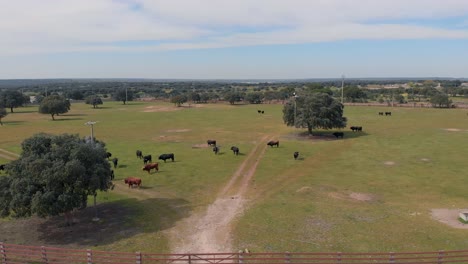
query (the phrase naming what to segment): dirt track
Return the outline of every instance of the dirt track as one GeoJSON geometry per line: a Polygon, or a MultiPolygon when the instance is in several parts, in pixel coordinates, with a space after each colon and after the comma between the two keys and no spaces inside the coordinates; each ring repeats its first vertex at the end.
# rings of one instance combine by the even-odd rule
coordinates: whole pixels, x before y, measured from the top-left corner
{"type": "Polygon", "coordinates": [[[258,164],[266,149],[267,136],[264,136],[257,144],[254,149],[250,152],[226,185],[218,195],[214,203],[208,206],[207,210],[203,212],[194,214],[178,223],[168,231],[171,242],[172,253],[204,253],[227,252],[234,252],[231,243],[231,222],[242,213],[246,206],[246,201],[244,195],[255,172],[258,164]]]}

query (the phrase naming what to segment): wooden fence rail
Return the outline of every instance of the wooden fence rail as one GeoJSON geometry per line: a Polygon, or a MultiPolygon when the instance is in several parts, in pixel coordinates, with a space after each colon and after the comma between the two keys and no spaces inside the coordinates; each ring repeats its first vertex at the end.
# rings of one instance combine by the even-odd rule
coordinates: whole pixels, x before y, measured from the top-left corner
{"type": "Polygon", "coordinates": [[[87,264],[181,264],[278,264],[374,264],[419,264],[468,263],[468,250],[423,252],[412,252],[366,253],[345,253],[341,252],[329,253],[247,253],[242,252],[234,253],[167,254],[116,252],[79,249],[70,249],[50,247],[15,245],[0,242],[0,263],[5,264],[25,263],[66,264],[80,263],[87,264]]]}

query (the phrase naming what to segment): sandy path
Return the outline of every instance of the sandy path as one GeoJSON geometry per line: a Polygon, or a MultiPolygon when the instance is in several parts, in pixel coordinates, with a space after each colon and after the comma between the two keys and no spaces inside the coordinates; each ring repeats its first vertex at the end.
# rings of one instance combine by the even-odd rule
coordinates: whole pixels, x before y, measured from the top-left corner
{"type": "Polygon", "coordinates": [[[206,211],[194,214],[187,218],[180,221],[172,228],[168,231],[171,242],[172,253],[210,253],[233,252],[231,235],[231,222],[238,216],[242,214],[246,204],[245,198],[243,197],[256,170],[257,166],[267,147],[266,143],[267,135],[261,139],[261,140],[248,155],[226,185],[218,195],[214,203],[208,206],[206,211]]]}
{"type": "Polygon", "coordinates": [[[19,156],[18,154],[11,152],[8,151],[3,149],[0,149],[0,157],[1,157],[8,160],[16,160],[19,156]]]}

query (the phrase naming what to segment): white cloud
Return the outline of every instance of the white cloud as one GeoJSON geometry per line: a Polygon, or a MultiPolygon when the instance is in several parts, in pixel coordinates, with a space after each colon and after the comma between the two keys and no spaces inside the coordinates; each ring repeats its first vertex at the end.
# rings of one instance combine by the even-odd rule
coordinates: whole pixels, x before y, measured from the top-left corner
{"type": "Polygon", "coordinates": [[[399,20],[410,19],[415,20],[422,19],[427,20],[453,17],[468,16],[468,1],[464,0],[388,0],[329,0],[325,1],[295,0],[286,1],[282,0],[205,0],[201,1],[185,0],[113,0],[18,0],[14,1],[2,0],[0,12],[0,31],[3,36],[0,41],[0,55],[86,51],[135,51],[210,48],[256,45],[305,43],[354,39],[405,39],[438,38],[451,39],[468,38],[468,30],[461,28],[447,29],[398,23],[399,20]],[[146,44],[140,41],[162,42],[160,44],[146,44]]]}

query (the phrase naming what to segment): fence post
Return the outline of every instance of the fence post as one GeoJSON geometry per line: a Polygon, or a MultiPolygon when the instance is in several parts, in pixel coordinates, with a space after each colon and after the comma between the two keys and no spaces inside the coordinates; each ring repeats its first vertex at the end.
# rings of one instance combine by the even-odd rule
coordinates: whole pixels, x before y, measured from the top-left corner
{"type": "Polygon", "coordinates": [[[395,263],[395,261],[394,252],[390,252],[390,256],[389,261],[391,263],[395,263]]]}
{"type": "Polygon", "coordinates": [[[239,264],[243,264],[243,254],[242,256],[243,252],[244,251],[240,250],[238,252],[238,262],[239,264]]]}
{"type": "Polygon", "coordinates": [[[337,261],[336,259],[337,263],[341,263],[342,259],[342,252],[337,252],[337,261]]]}
{"type": "Polygon", "coordinates": [[[86,252],[87,256],[87,264],[92,264],[92,251],[89,249],[88,248],[86,252]]]}
{"type": "Polygon", "coordinates": [[[141,252],[136,252],[136,264],[142,264],[142,257],[141,252]]]}
{"type": "Polygon", "coordinates": [[[285,263],[287,264],[291,263],[291,255],[289,251],[284,252],[286,253],[285,256],[285,263]]]}
{"type": "Polygon", "coordinates": [[[2,263],[7,263],[7,259],[4,243],[2,242],[0,242],[0,252],[2,256],[2,263]]]}
{"type": "Polygon", "coordinates": [[[191,254],[189,254],[188,257],[188,264],[191,264],[191,254]]]}
{"type": "Polygon", "coordinates": [[[443,262],[444,251],[442,250],[440,250],[438,254],[438,263],[440,264],[444,263],[443,262]]]}
{"type": "Polygon", "coordinates": [[[41,253],[43,262],[47,264],[48,263],[47,254],[45,246],[41,246],[41,253]]]}

